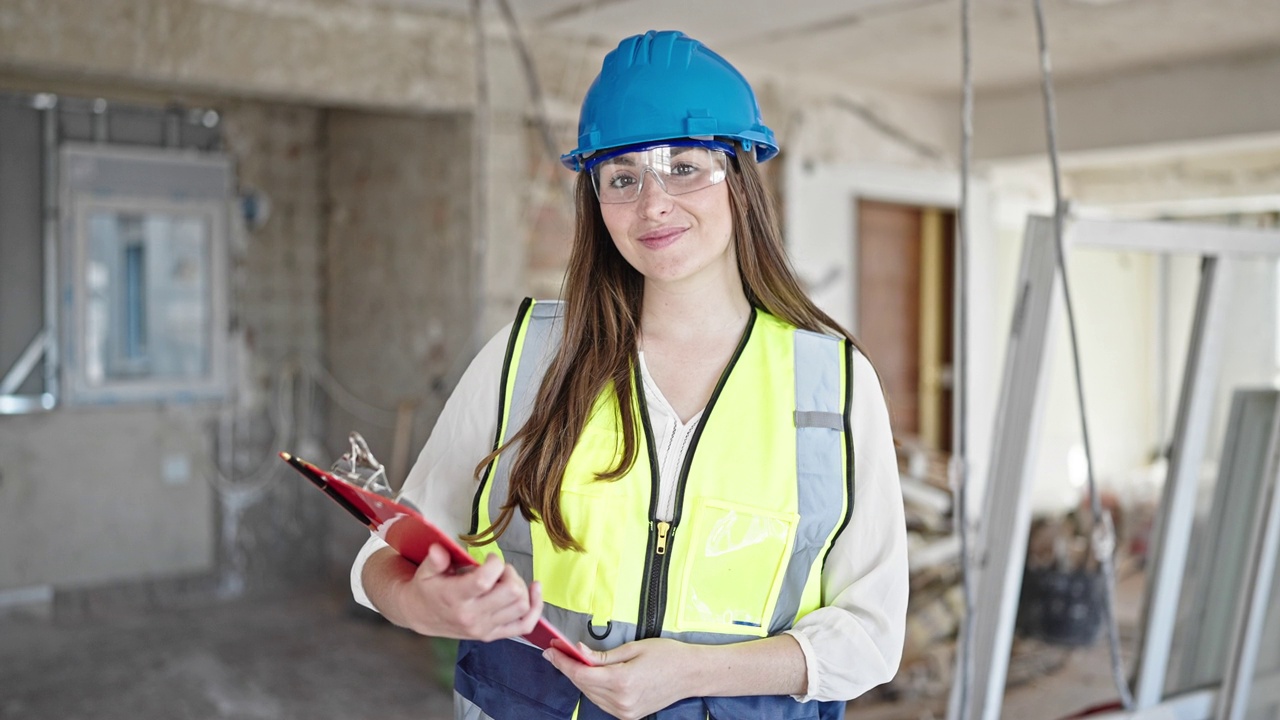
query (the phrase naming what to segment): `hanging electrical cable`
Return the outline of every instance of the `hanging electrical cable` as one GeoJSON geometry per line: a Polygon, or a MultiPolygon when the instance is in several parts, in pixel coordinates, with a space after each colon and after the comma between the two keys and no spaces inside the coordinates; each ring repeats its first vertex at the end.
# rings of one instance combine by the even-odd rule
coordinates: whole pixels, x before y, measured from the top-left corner
{"type": "Polygon", "coordinates": [[[958,719],[969,720],[968,692],[972,678],[973,588],[972,567],[968,539],[968,470],[966,454],[967,438],[967,378],[968,301],[969,191],[971,167],[973,124],[973,86],[971,60],[971,13],[969,0],[961,0],[962,100],[961,122],[960,199],[956,217],[954,260],[955,264],[954,344],[952,364],[952,389],[958,421],[953,423],[952,455],[949,470],[954,495],[953,516],[960,547],[962,592],[964,609],[959,631],[956,655],[956,674],[958,685],[958,719]]]}
{"type": "MultiPolygon", "coordinates": [[[[508,0],[497,0],[497,4],[507,24],[511,38],[516,48],[525,77],[544,148],[549,158],[554,162],[558,162],[559,152],[549,119],[544,96],[536,67],[519,23],[512,10],[508,0]]],[[[573,189],[567,180],[560,183],[572,203],[573,189]]]]}
{"type": "Polygon", "coordinates": [[[1118,629],[1114,607],[1115,583],[1114,564],[1115,534],[1111,514],[1103,512],[1096,484],[1085,403],[1076,325],[1065,258],[1064,230],[1065,210],[1061,189],[1057,142],[1056,111],[1042,0],[1033,0],[1038,42],[1048,150],[1052,180],[1054,210],[1053,225],[1057,263],[1063,290],[1086,464],[1088,488],[1093,525],[1090,541],[1103,575],[1105,592],[1104,611],[1114,682],[1124,708],[1132,710],[1133,700],[1120,655],[1118,629]]]}
{"type": "Polygon", "coordinates": [[[838,95],[826,100],[831,106],[854,115],[871,129],[900,146],[910,151],[922,159],[930,161],[941,161],[944,156],[943,151],[927,143],[915,138],[906,130],[889,121],[868,104],[838,95]]]}

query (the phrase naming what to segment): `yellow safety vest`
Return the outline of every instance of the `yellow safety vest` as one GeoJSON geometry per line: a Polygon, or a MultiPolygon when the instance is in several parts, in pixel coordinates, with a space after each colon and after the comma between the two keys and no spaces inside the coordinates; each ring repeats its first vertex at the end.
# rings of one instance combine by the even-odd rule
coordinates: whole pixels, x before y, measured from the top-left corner
{"type": "MultiPolygon", "coordinates": [[[[847,420],[851,401],[851,345],[844,340],[799,329],[756,308],[730,362],[695,428],[677,484],[675,516],[664,522],[655,516],[660,474],[637,363],[632,381],[639,452],[631,469],[618,480],[599,481],[595,474],[615,467],[621,453],[620,408],[611,386],[603,390],[568,462],[561,490],[561,507],[568,529],[585,551],[562,551],[554,547],[540,523],[526,521],[519,512],[495,544],[470,549],[477,560],[496,551],[526,579],[543,585],[544,616],[573,641],[604,651],[636,639],[662,637],[703,644],[726,644],[778,634],[823,604],[820,579],[826,555],[852,514],[853,448],[847,420]]],[[[458,718],[553,717],[595,717],[597,710],[558,674],[525,659],[518,642],[462,643],[456,675],[458,718]]],[[[512,329],[502,376],[501,409],[495,443],[505,443],[528,419],[537,391],[562,337],[561,303],[526,300],[512,329]]],[[[812,703],[798,714],[790,697],[697,698],[659,713],[660,717],[842,717],[843,703],[812,703]]],[[[489,465],[475,496],[471,532],[488,527],[507,499],[510,473],[516,451],[512,446],[489,465]]]]}

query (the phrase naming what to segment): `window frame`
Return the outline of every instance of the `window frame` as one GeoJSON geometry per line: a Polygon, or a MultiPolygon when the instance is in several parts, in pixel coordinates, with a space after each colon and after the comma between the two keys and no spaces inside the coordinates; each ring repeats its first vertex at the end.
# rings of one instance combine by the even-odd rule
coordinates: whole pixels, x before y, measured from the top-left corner
{"type": "Polygon", "coordinates": [[[60,148],[61,193],[60,212],[60,256],[64,258],[60,298],[62,359],[62,399],[68,406],[126,403],[215,401],[225,398],[229,387],[227,365],[229,329],[228,284],[232,166],[227,156],[172,149],[133,148],[67,143],[60,148]],[[89,250],[88,219],[92,213],[101,212],[159,214],[187,217],[200,216],[207,222],[207,243],[209,320],[207,329],[208,373],[202,378],[146,379],[114,379],[91,386],[86,373],[85,355],[87,291],[84,279],[89,250]],[[168,198],[151,188],[136,188],[122,182],[107,189],[86,186],[77,167],[99,160],[134,165],[144,174],[155,169],[178,176],[202,174],[204,178],[221,176],[218,189],[181,186],[170,188],[168,198]]]}

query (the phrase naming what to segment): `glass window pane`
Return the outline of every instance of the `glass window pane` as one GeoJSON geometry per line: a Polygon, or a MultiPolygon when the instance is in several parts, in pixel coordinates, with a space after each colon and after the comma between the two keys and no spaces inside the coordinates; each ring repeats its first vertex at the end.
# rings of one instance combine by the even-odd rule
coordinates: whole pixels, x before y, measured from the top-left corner
{"type": "Polygon", "coordinates": [[[1261,394],[1238,393],[1252,389],[1274,387],[1277,375],[1277,268],[1274,260],[1258,258],[1238,261],[1230,285],[1222,360],[1197,495],[1196,508],[1165,687],[1166,697],[1222,683],[1234,640],[1234,631],[1250,543],[1256,528],[1256,509],[1263,498],[1263,469],[1274,400],[1264,401],[1261,394]]]}
{"type": "Polygon", "coordinates": [[[88,214],[87,264],[85,268],[84,363],[86,379],[91,388],[121,380],[171,380],[204,378],[210,374],[211,295],[209,218],[199,215],[94,210],[88,214]]]}
{"type": "Polygon", "coordinates": [[[1273,579],[1263,633],[1259,646],[1256,669],[1253,680],[1246,716],[1247,720],[1280,720],[1280,571],[1274,571],[1273,579]]]}

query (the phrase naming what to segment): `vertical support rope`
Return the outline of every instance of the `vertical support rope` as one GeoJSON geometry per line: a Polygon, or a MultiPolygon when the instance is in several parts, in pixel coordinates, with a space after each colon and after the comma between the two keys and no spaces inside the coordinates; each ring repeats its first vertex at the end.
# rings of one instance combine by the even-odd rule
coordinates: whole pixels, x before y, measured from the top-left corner
{"type": "Polygon", "coordinates": [[[1091,544],[1100,562],[1104,577],[1105,593],[1104,609],[1114,682],[1124,708],[1133,709],[1133,699],[1120,655],[1118,632],[1114,606],[1115,585],[1114,568],[1114,528],[1109,514],[1104,515],[1097,490],[1087,420],[1077,333],[1065,255],[1063,232],[1065,210],[1061,192],[1057,142],[1056,113],[1042,0],[1033,0],[1039,49],[1048,151],[1053,185],[1054,215],[1053,227],[1058,268],[1061,278],[1068,325],[1082,435],[1085,452],[1090,504],[1094,523],[1091,544]]]}
{"type": "Polygon", "coordinates": [[[483,0],[469,0],[473,31],[476,96],[473,127],[472,170],[472,249],[473,316],[468,353],[469,357],[480,350],[484,341],[483,335],[484,311],[487,299],[487,271],[486,264],[488,232],[488,216],[487,205],[489,169],[490,102],[488,80],[487,50],[483,17],[483,0]]]}
{"type": "Polygon", "coordinates": [[[953,521],[959,538],[964,612],[961,623],[956,653],[956,674],[959,689],[958,720],[969,720],[969,690],[972,680],[973,590],[972,565],[968,537],[968,468],[966,455],[968,407],[967,379],[969,210],[969,183],[971,167],[973,124],[973,87],[971,57],[971,9],[969,0],[961,0],[962,82],[960,203],[957,209],[954,251],[955,275],[955,291],[952,389],[955,407],[950,478],[954,493],[953,521]]]}

